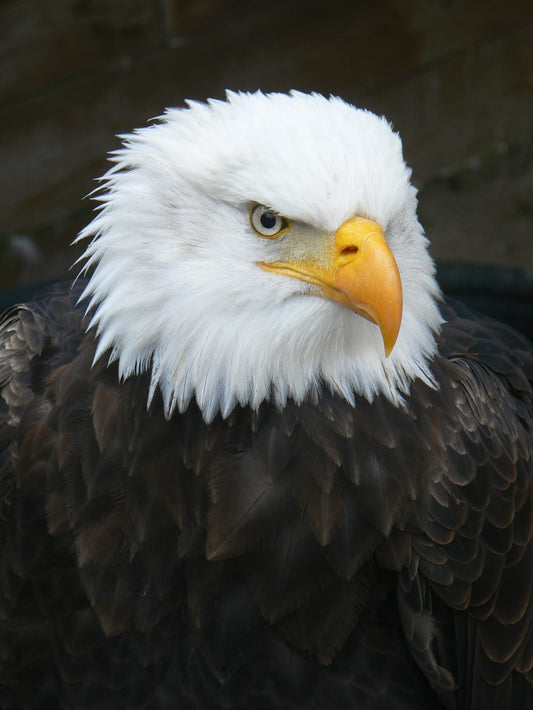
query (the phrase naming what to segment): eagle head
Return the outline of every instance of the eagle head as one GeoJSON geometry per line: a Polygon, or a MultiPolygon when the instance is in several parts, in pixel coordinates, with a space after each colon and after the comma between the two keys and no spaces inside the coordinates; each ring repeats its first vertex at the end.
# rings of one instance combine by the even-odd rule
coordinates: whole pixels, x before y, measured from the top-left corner
{"type": "Polygon", "coordinates": [[[228,93],[225,101],[188,102],[186,109],[170,109],[152,125],[126,135],[96,193],[100,209],[78,239],[91,238],[84,254],[84,272],[92,272],[83,296],[89,299],[90,326],[98,338],[96,357],[117,361],[122,379],[149,370],[151,377],[150,399],[159,387],[168,417],[195,398],[207,422],[219,413],[225,418],[237,404],[256,408],[266,399],[282,407],[289,398],[297,402],[318,397],[324,386],[351,402],[381,394],[400,404],[414,377],[432,382],[428,363],[436,350],[435,335],[441,322],[433,266],[416,212],[416,192],[403,158],[401,142],[385,119],[350,105],[339,98],[293,92],[289,94],[228,93]]]}

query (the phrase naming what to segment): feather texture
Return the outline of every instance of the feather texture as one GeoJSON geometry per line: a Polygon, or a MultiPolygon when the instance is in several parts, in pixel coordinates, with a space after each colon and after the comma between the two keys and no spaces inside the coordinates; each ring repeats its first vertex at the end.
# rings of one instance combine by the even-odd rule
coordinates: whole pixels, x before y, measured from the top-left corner
{"type": "Polygon", "coordinates": [[[91,332],[83,337],[83,309],[73,307],[82,284],[74,290],[7,313],[0,329],[0,366],[2,394],[0,637],[0,680],[2,708],[130,708],[275,708],[281,710],[331,708],[475,708],[532,708],[532,412],[533,354],[527,342],[499,326],[442,305],[445,323],[432,369],[438,389],[416,380],[403,408],[382,397],[352,405],[323,387],[319,399],[278,409],[266,401],[255,411],[243,406],[206,424],[197,405],[166,419],[163,399],[156,395],[146,410],[150,376],[141,374],[121,382],[116,366],[92,365],[95,343],[91,332]]]}

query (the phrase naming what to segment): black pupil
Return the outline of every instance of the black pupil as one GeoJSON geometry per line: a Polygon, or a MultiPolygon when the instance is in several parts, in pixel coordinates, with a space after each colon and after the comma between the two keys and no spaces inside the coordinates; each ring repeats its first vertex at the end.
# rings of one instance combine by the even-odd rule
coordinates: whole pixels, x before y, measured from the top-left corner
{"type": "Polygon", "coordinates": [[[267,230],[275,228],[277,221],[277,215],[270,211],[266,211],[261,214],[260,221],[262,226],[267,230]]]}

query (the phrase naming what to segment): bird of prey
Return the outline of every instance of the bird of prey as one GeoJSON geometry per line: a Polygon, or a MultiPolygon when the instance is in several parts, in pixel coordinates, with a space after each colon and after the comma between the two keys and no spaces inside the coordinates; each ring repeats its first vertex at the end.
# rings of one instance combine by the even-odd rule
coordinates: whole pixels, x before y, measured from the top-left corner
{"type": "Polygon", "coordinates": [[[441,297],[399,138],[386,120],[332,96],[228,92],[227,98],[168,110],[158,121],[125,137],[96,193],[98,211],[79,237],[86,245],[79,279],[6,311],[0,329],[0,706],[5,709],[132,710],[492,710],[533,708],[533,348],[519,333],[441,297]]]}

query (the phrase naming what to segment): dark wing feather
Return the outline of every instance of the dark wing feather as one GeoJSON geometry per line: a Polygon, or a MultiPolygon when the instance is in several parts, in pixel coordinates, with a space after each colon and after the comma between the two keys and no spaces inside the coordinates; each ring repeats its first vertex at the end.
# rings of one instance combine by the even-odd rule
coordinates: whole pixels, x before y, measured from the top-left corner
{"type": "MultiPolygon", "coordinates": [[[[467,313],[459,317],[450,309],[444,309],[447,320],[441,340],[442,357],[438,377],[443,400],[448,403],[449,412],[444,424],[444,436],[448,453],[442,467],[435,472],[428,509],[416,523],[420,530],[411,536],[419,561],[417,577],[410,584],[419,584],[419,574],[429,582],[436,595],[436,606],[446,619],[441,602],[455,611],[452,620],[456,634],[452,650],[457,659],[454,670],[460,707],[494,709],[505,707],[533,708],[533,688],[527,675],[533,664],[532,646],[533,626],[533,549],[532,534],[533,512],[533,353],[529,343],[503,326],[467,313]],[[504,699],[514,704],[502,705],[504,699]]],[[[424,656],[445,665],[445,659],[428,647],[424,656]]],[[[432,642],[433,648],[439,645],[438,629],[432,642]]],[[[407,584],[404,599],[412,592],[407,584]]],[[[450,699],[442,687],[442,697],[450,699]]]]}
{"type": "MultiPolygon", "coordinates": [[[[56,683],[46,669],[49,662],[50,615],[60,616],[80,602],[80,592],[76,572],[67,562],[69,554],[65,546],[55,546],[47,534],[46,509],[42,506],[41,492],[47,486],[47,464],[56,454],[46,419],[52,407],[45,394],[47,378],[54,369],[73,357],[81,338],[81,313],[74,308],[81,291],[81,285],[66,295],[54,289],[38,304],[15,306],[5,313],[0,322],[0,483],[1,566],[0,585],[0,704],[4,707],[52,707],[56,701],[56,683]],[[32,688],[17,684],[16,677],[27,672],[33,675],[32,688]],[[14,698],[10,689],[14,683],[18,687],[14,698]]],[[[64,527],[65,510],[60,500],[51,499],[49,503],[50,527],[64,527]]]]}

